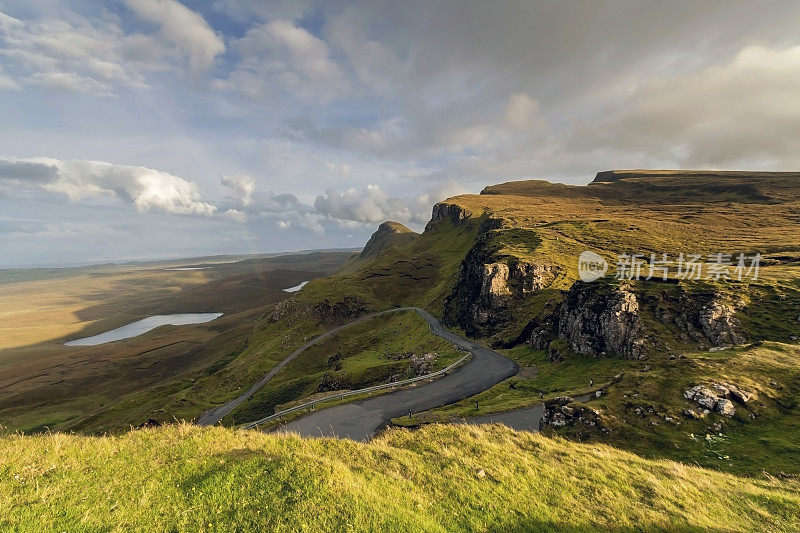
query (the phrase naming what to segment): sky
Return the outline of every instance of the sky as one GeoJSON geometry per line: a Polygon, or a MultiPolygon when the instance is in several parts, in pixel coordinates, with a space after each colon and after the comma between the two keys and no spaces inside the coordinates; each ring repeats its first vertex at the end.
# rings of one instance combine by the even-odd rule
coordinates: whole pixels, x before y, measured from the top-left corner
{"type": "Polygon", "coordinates": [[[597,171],[619,168],[698,168],[800,171],[800,5],[795,1],[488,1],[186,0],[0,0],[0,268],[209,255],[361,247],[379,223],[392,219],[420,231],[437,201],[499,182],[534,178],[576,184],[588,183],[597,171]]]}

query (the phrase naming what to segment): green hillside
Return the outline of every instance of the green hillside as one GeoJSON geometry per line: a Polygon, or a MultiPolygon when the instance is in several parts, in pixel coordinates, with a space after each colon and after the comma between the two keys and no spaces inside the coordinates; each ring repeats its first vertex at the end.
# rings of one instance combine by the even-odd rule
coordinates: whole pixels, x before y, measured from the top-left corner
{"type": "Polygon", "coordinates": [[[113,438],[57,434],[28,437],[12,435],[0,438],[0,529],[24,531],[297,531],[388,531],[615,530],[796,531],[800,524],[800,485],[794,480],[738,477],[668,461],[649,461],[607,446],[578,444],[498,427],[433,426],[414,432],[394,430],[366,445],[337,440],[311,439],[181,425],[130,432],[113,438]]]}

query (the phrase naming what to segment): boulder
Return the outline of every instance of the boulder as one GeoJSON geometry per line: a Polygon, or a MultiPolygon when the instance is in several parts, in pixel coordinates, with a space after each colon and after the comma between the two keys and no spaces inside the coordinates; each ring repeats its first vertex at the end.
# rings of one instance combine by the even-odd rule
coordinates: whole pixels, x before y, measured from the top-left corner
{"type": "Polygon", "coordinates": [[[731,390],[731,395],[734,400],[743,405],[747,404],[752,398],[752,394],[738,389],[734,389],[736,390],[731,390]]]}
{"type": "Polygon", "coordinates": [[[730,400],[726,399],[719,399],[716,404],[714,410],[721,415],[729,417],[733,417],[735,413],[735,408],[733,404],[730,400]]]}
{"type": "Polygon", "coordinates": [[[542,418],[539,423],[539,430],[543,429],[547,427],[558,428],[569,426],[573,426],[583,429],[607,431],[598,412],[588,407],[573,404],[573,398],[568,397],[559,397],[546,401],[543,407],[543,413],[542,418]]]}
{"type": "MultiPolygon", "coordinates": [[[[714,412],[724,416],[731,417],[735,415],[735,407],[730,398],[734,399],[743,405],[751,399],[752,395],[746,392],[740,390],[737,386],[727,383],[713,383],[709,386],[703,385],[697,385],[690,389],[684,392],[684,397],[689,400],[693,401],[707,410],[707,412],[714,412]]],[[[684,415],[691,418],[696,418],[692,415],[686,413],[695,413],[690,410],[685,410],[684,415]]]]}

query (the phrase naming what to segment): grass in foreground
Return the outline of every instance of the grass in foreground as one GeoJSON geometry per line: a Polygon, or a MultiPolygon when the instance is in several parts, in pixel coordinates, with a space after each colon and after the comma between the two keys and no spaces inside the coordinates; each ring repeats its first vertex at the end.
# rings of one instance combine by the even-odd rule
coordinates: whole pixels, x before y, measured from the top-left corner
{"type": "Polygon", "coordinates": [[[740,477],[666,461],[651,461],[602,445],[577,444],[528,433],[515,433],[501,426],[430,426],[415,432],[396,429],[366,445],[343,440],[313,439],[182,425],[136,431],[113,437],[91,437],[62,434],[2,437],[0,448],[0,530],[133,530],[176,531],[283,530],[339,531],[416,530],[642,530],[796,531],[800,524],[800,485],[796,481],[740,477]]]}

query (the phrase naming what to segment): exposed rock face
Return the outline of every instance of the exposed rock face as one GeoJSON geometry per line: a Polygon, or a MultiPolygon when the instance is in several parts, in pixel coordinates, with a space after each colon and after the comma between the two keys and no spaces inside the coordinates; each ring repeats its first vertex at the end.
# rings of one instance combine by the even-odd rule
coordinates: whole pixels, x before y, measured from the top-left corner
{"type": "Polygon", "coordinates": [[[572,405],[575,400],[571,397],[558,397],[545,402],[543,408],[543,414],[539,424],[539,429],[542,430],[548,427],[557,428],[568,426],[575,426],[587,429],[598,429],[603,431],[604,426],[598,412],[585,406],[572,405]]]}
{"type": "Polygon", "coordinates": [[[548,285],[555,276],[555,270],[549,265],[541,265],[515,261],[510,264],[503,262],[488,263],[465,268],[466,275],[462,281],[467,284],[473,283],[480,288],[477,297],[471,301],[470,310],[473,320],[481,326],[490,323],[496,310],[509,307],[516,300],[521,300],[527,295],[548,285]]]}
{"type": "Polygon", "coordinates": [[[288,325],[293,324],[296,319],[311,317],[328,326],[339,324],[358,317],[368,311],[366,303],[358,297],[346,296],[340,301],[331,303],[327,298],[313,306],[305,302],[292,298],[280,302],[269,317],[269,322],[275,322],[281,320],[286,320],[288,325]]]}
{"type": "Polygon", "coordinates": [[[431,219],[426,226],[425,231],[428,231],[436,228],[442,221],[449,221],[454,225],[458,226],[471,216],[471,213],[463,208],[455,204],[450,204],[443,202],[439,202],[433,206],[431,219]]]}
{"type": "Polygon", "coordinates": [[[746,404],[753,398],[752,394],[742,390],[736,385],[729,383],[718,383],[714,382],[709,385],[697,385],[690,389],[684,392],[684,398],[695,402],[709,412],[714,412],[729,417],[734,417],[736,410],[731,398],[742,405],[746,404]]]}
{"type": "Polygon", "coordinates": [[[313,309],[313,316],[326,325],[333,325],[345,322],[358,317],[367,311],[366,303],[361,299],[351,296],[346,296],[339,302],[331,303],[327,298],[315,305],[313,309]]]}
{"type": "MultiPolygon", "coordinates": [[[[723,349],[745,342],[739,322],[735,317],[736,307],[726,301],[718,294],[711,292],[688,292],[676,282],[649,282],[647,291],[637,284],[590,283],[576,282],[565,295],[564,299],[531,319],[521,340],[538,349],[549,349],[553,354],[552,343],[554,339],[565,340],[570,351],[581,355],[641,358],[659,343],[658,332],[649,329],[642,315],[654,318],[667,326],[678,341],[716,347],[711,350],[723,349]],[[659,283],[660,289],[653,290],[654,283],[659,283]]],[[[563,347],[557,347],[557,352],[563,356],[563,347]]]]}
{"type": "MultiPolygon", "coordinates": [[[[492,241],[492,231],[502,226],[502,220],[488,218],[481,225],[479,238],[459,266],[458,277],[453,291],[445,301],[444,312],[445,323],[461,326],[470,335],[477,336],[492,335],[525,298],[551,284],[559,272],[556,266],[525,261],[515,257],[498,256],[492,241]]],[[[535,242],[536,237],[532,234],[531,240],[535,242]]]]}
{"type": "Polygon", "coordinates": [[[744,339],[738,331],[740,326],[738,321],[734,317],[735,309],[734,307],[715,300],[703,308],[699,318],[699,322],[706,337],[717,346],[734,345],[743,343],[744,339]]]}
{"type": "Polygon", "coordinates": [[[643,358],[647,341],[644,335],[644,328],[639,313],[639,304],[635,294],[625,287],[615,288],[598,284],[592,285],[576,283],[570,291],[560,309],[558,325],[558,334],[560,338],[566,340],[573,351],[578,354],[592,356],[612,355],[635,359],[643,358]]]}

